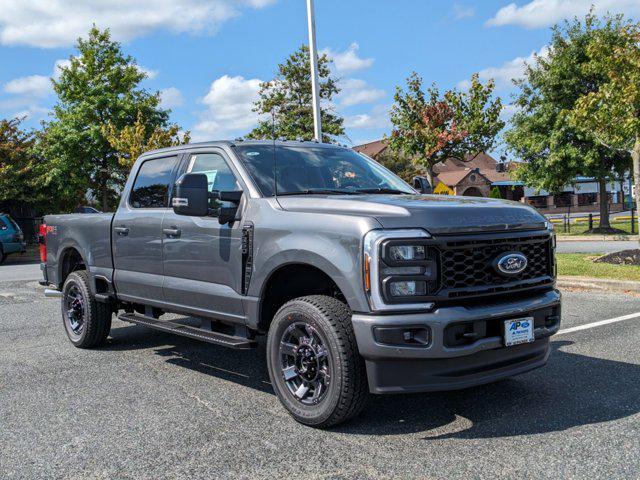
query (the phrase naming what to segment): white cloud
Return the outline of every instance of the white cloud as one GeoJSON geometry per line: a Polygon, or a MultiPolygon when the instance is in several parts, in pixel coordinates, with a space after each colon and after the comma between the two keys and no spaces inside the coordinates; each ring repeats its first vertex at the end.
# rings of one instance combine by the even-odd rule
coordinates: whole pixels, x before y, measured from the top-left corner
{"type": "Polygon", "coordinates": [[[500,118],[504,121],[506,122],[510,120],[513,116],[513,115],[519,111],[519,107],[517,105],[513,104],[504,104],[500,113],[500,118]]]}
{"type": "MultiPolygon", "coordinates": [[[[479,71],[479,78],[485,82],[490,79],[494,79],[496,84],[496,89],[503,89],[512,86],[512,79],[518,79],[524,76],[526,65],[534,64],[536,55],[545,58],[548,54],[548,47],[544,46],[537,52],[532,52],[528,57],[517,57],[505,63],[499,67],[490,67],[479,71]]],[[[458,83],[458,88],[463,89],[469,88],[470,84],[469,80],[464,80],[458,83]]]]}
{"type": "Polygon", "coordinates": [[[162,108],[172,108],[180,106],[184,103],[184,98],[180,90],[175,87],[169,87],[160,91],[161,105],[162,108]]]}
{"type": "Polygon", "coordinates": [[[527,28],[539,28],[553,25],[564,19],[571,18],[575,16],[582,17],[594,6],[594,12],[599,15],[607,13],[622,13],[631,16],[640,14],[640,2],[636,0],[534,0],[522,6],[512,3],[499,9],[495,16],[486,22],[489,26],[515,25],[527,28]]]}
{"type": "Polygon", "coordinates": [[[125,0],[20,0],[0,0],[0,43],[6,45],[25,45],[48,48],[67,46],[72,45],[78,37],[84,36],[94,23],[101,28],[109,27],[116,39],[124,41],[143,36],[155,30],[161,29],[179,33],[212,33],[224,22],[240,14],[243,8],[264,8],[277,0],[183,0],[179,2],[174,0],[139,0],[132,2],[125,0]]]}
{"type": "Polygon", "coordinates": [[[368,113],[359,114],[345,117],[344,127],[351,129],[372,129],[389,128],[391,125],[388,112],[390,107],[386,105],[377,105],[368,113]]]}
{"type": "Polygon", "coordinates": [[[346,107],[361,104],[373,103],[385,96],[384,90],[374,88],[368,85],[365,81],[358,79],[346,79],[341,82],[341,91],[337,98],[339,101],[341,106],[346,107]]]}
{"type": "Polygon", "coordinates": [[[471,7],[464,6],[456,2],[453,6],[453,15],[456,20],[460,20],[473,17],[475,14],[475,8],[471,7]]]}
{"type": "Polygon", "coordinates": [[[11,80],[4,85],[3,90],[5,93],[17,95],[23,95],[30,98],[37,97],[45,97],[51,92],[51,81],[49,77],[41,75],[32,75],[30,76],[22,77],[11,80]]]}
{"type": "Polygon", "coordinates": [[[254,102],[257,98],[261,80],[257,79],[246,79],[241,76],[232,77],[225,75],[212,82],[209,91],[202,101],[207,108],[200,116],[200,120],[193,128],[194,139],[198,140],[228,138],[238,135],[245,135],[257,122],[259,117],[257,113],[252,111],[254,102]]]}
{"type": "Polygon", "coordinates": [[[328,48],[321,51],[321,53],[326,53],[329,58],[333,60],[337,73],[345,73],[352,72],[368,68],[373,65],[374,59],[372,58],[362,58],[358,56],[359,45],[355,42],[350,45],[348,49],[342,52],[335,52],[328,48]]]}
{"type": "Polygon", "coordinates": [[[137,65],[137,70],[141,73],[145,74],[147,79],[154,79],[158,75],[158,71],[156,70],[149,69],[143,66],[137,65]]]}

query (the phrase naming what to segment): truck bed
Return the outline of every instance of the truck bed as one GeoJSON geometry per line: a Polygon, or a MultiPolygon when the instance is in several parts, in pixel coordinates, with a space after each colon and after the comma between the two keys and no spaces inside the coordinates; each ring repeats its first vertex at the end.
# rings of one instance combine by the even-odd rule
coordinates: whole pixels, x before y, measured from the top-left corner
{"type": "Polygon", "coordinates": [[[99,274],[111,281],[113,274],[113,264],[111,244],[111,229],[114,213],[97,213],[95,214],[79,214],[49,215],[45,217],[44,221],[49,228],[46,239],[47,253],[46,269],[49,282],[55,284],[60,283],[60,274],[65,254],[70,248],[75,248],[83,257],[85,265],[95,274],[99,274]]]}

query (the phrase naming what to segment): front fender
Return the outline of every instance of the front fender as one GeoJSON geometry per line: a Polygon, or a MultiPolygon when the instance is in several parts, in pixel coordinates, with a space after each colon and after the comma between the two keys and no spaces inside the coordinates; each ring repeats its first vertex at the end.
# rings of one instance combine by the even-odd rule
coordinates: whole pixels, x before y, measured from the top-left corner
{"type": "Polygon", "coordinates": [[[310,265],[322,271],[334,281],[343,294],[350,308],[357,312],[368,311],[368,306],[362,285],[361,248],[360,242],[354,239],[344,238],[339,242],[334,239],[324,239],[320,237],[310,239],[308,234],[300,234],[293,238],[293,234],[286,237],[287,249],[281,249],[278,242],[273,242],[256,252],[256,266],[249,291],[249,295],[261,298],[264,287],[271,276],[274,272],[285,265],[294,264],[310,265]],[[313,250],[309,249],[309,244],[313,244],[313,250]]]}

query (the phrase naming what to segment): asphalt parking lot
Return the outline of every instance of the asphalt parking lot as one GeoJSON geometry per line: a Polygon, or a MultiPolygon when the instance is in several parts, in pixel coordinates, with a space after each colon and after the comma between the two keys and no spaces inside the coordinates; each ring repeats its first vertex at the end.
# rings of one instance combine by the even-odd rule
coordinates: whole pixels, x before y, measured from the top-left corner
{"type": "Polygon", "coordinates": [[[273,395],[264,363],[264,343],[257,350],[238,352],[115,321],[107,347],[96,350],[78,350],[69,343],[62,328],[58,300],[42,298],[42,288],[33,280],[8,281],[0,269],[0,478],[391,478],[640,478],[640,316],[577,331],[572,328],[640,312],[640,297],[565,291],[563,329],[571,329],[555,337],[549,364],[544,368],[496,384],[449,393],[373,397],[364,414],[352,422],[329,431],[320,431],[299,425],[289,417],[273,395]]]}

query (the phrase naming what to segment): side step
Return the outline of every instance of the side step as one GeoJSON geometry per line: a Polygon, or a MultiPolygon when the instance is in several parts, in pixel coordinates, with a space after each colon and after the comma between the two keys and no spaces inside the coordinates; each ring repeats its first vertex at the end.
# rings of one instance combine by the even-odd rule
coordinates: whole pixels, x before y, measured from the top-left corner
{"type": "Polygon", "coordinates": [[[187,337],[226,347],[237,349],[247,349],[254,348],[258,343],[254,340],[243,337],[234,336],[184,325],[167,321],[162,321],[154,318],[133,313],[123,313],[117,316],[120,320],[131,323],[143,325],[154,329],[187,337]]]}

